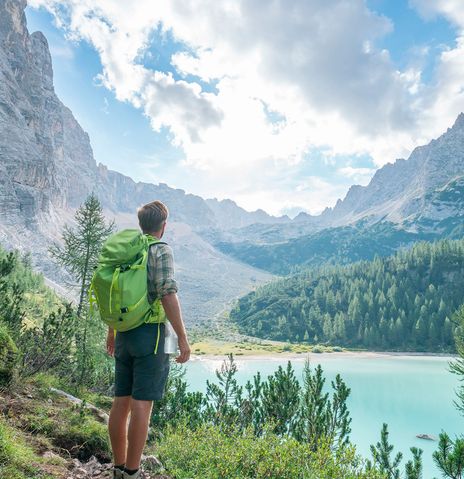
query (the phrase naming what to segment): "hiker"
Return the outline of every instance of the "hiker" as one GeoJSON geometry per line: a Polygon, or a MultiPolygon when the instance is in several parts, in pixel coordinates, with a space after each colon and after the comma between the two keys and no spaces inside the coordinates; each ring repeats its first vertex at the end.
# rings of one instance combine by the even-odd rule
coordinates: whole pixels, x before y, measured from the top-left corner
{"type": "Polygon", "coordinates": [[[138,210],[139,225],[143,233],[156,242],[149,246],[147,264],[147,293],[150,304],[159,302],[163,305],[158,309],[158,313],[148,321],[133,329],[115,334],[112,328],[108,328],[107,345],[107,352],[115,358],[115,380],[114,399],[109,419],[109,432],[113,455],[113,479],[136,479],[141,477],[140,463],[143,450],[146,442],[153,401],[162,399],[169,370],[169,354],[164,353],[165,323],[167,317],[177,335],[179,353],[175,360],[179,363],[185,363],[190,358],[190,349],[183,321],[177,293],[178,288],[174,276],[174,267],[172,250],[167,244],[158,242],[163,236],[168,215],[168,208],[161,201],[154,201],[145,205],[138,210]]]}

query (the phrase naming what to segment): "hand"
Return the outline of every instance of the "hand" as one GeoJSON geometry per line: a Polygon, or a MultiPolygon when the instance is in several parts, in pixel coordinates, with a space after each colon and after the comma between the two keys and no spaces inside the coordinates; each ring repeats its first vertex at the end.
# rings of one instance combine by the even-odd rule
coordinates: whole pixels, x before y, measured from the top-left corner
{"type": "Polygon", "coordinates": [[[114,356],[115,344],[115,339],[113,330],[109,330],[107,335],[106,346],[107,353],[111,356],[114,356]]]}
{"type": "Polygon", "coordinates": [[[180,353],[179,356],[176,357],[175,361],[178,363],[184,363],[188,361],[190,357],[190,346],[186,337],[181,337],[179,338],[178,339],[178,345],[180,353]]]}

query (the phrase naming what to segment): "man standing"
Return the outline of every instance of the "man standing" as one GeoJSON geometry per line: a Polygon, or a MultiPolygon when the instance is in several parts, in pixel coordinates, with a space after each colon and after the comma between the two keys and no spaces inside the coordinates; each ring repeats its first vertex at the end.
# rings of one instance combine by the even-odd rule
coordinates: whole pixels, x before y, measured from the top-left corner
{"type": "MultiPolygon", "coordinates": [[[[188,361],[191,353],[177,295],[177,286],[174,276],[174,263],[172,249],[164,243],[155,243],[150,246],[147,266],[148,296],[150,304],[160,298],[163,318],[157,318],[157,322],[147,322],[136,328],[125,332],[117,332],[116,339],[113,330],[109,328],[107,339],[107,352],[115,357],[115,396],[109,419],[109,431],[114,464],[113,479],[137,479],[141,477],[140,461],[147,436],[153,401],[162,399],[169,370],[169,355],[164,353],[165,323],[166,316],[177,335],[180,354],[176,358],[176,362],[181,363],[188,361]]],[[[166,206],[158,200],[145,205],[138,210],[139,225],[143,233],[156,240],[161,239],[165,230],[168,213],[166,206]]]]}

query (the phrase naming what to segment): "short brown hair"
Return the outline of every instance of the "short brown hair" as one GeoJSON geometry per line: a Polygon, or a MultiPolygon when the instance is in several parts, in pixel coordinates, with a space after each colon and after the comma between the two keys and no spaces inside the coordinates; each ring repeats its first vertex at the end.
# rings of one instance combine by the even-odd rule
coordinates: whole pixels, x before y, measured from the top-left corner
{"type": "Polygon", "coordinates": [[[155,232],[160,230],[163,224],[166,220],[169,213],[167,207],[160,201],[156,200],[145,205],[139,208],[137,212],[140,227],[145,234],[155,232]]]}

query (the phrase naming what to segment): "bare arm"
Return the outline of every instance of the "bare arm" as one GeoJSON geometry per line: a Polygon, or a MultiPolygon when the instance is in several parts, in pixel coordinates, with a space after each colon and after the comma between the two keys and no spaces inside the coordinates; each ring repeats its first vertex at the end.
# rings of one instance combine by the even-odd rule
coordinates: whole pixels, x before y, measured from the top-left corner
{"type": "Polygon", "coordinates": [[[107,351],[110,356],[114,356],[114,352],[115,338],[114,331],[110,326],[108,329],[107,339],[106,344],[107,342],[107,351]]]}
{"type": "Polygon", "coordinates": [[[168,319],[170,322],[178,338],[180,354],[176,359],[176,362],[183,363],[189,360],[190,354],[190,347],[188,342],[187,335],[182,317],[180,303],[176,293],[165,294],[161,299],[161,302],[168,319]]]}

